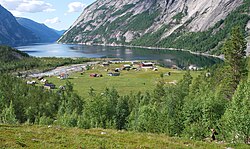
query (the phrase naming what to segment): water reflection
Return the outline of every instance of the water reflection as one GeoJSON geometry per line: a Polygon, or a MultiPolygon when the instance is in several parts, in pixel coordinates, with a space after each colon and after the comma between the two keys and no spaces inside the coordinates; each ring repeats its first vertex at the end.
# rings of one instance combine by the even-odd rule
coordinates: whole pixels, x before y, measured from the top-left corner
{"type": "Polygon", "coordinates": [[[97,46],[75,45],[53,44],[45,44],[41,45],[34,45],[18,47],[16,48],[27,53],[33,56],[42,57],[76,57],[99,58],[116,58],[124,60],[156,60],[165,66],[170,67],[174,65],[182,68],[191,65],[195,65],[199,67],[211,66],[213,64],[221,62],[221,60],[217,58],[202,56],[190,54],[189,52],[179,51],[168,50],[150,49],[137,48],[119,47],[111,47],[97,46]]]}

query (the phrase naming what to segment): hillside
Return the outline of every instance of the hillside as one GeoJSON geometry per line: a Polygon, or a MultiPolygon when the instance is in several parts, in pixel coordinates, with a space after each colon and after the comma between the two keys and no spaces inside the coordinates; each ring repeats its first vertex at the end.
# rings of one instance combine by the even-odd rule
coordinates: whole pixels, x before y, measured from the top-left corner
{"type": "Polygon", "coordinates": [[[5,45],[13,45],[26,44],[39,41],[38,40],[38,37],[33,33],[18,23],[13,15],[3,7],[0,4],[0,45],[4,44],[5,45]]]}
{"type": "Polygon", "coordinates": [[[62,43],[75,43],[98,44],[126,44],[146,46],[153,46],[171,48],[178,48],[204,52],[213,49],[220,48],[221,44],[220,43],[226,38],[232,27],[237,24],[244,28],[245,28],[249,18],[249,10],[250,2],[247,0],[219,0],[215,1],[211,0],[206,1],[202,0],[120,0],[114,1],[110,0],[98,0],[86,8],[81,15],[71,27],[58,41],[62,43]]]}
{"type": "Polygon", "coordinates": [[[25,53],[15,49],[5,46],[0,46],[0,62],[4,62],[6,63],[14,61],[21,60],[25,58],[29,57],[29,55],[25,53]]]}
{"type": "Polygon", "coordinates": [[[61,34],[59,34],[54,30],[48,27],[44,24],[41,24],[29,19],[25,18],[16,18],[16,19],[18,23],[31,31],[40,39],[39,42],[54,42],[59,39],[60,35],[61,34]]]}
{"type": "MultiPolygon", "coordinates": [[[[234,147],[234,145],[226,144],[220,144],[207,142],[195,141],[179,138],[172,138],[165,135],[160,134],[142,133],[129,132],[125,131],[120,131],[100,129],[86,129],[88,130],[73,128],[67,128],[56,126],[49,127],[39,126],[20,126],[0,125],[0,148],[20,148],[24,147],[29,148],[75,148],[93,148],[91,149],[100,148],[117,148],[115,149],[124,148],[131,148],[129,149],[138,148],[183,148],[212,149],[226,148],[227,146],[234,147]]],[[[247,146],[236,146],[239,148],[247,148],[247,146]]]]}

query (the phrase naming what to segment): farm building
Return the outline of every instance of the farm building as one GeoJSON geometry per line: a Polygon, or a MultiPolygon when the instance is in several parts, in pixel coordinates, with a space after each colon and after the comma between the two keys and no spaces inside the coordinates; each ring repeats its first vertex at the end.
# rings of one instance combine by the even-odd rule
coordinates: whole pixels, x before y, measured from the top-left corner
{"type": "Polygon", "coordinates": [[[120,76],[120,73],[114,73],[110,72],[109,74],[108,72],[108,76],[120,76]]]}
{"type": "Polygon", "coordinates": [[[44,88],[47,89],[55,89],[55,85],[51,83],[48,83],[44,85],[44,88]]]}
{"type": "Polygon", "coordinates": [[[90,73],[90,77],[103,77],[103,75],[101,74],[92,73],[91,75],[90,73]]]}
{"type": "Polygon", "coordinates": [[[66,79],[70,76],[69,75],[65,73],[63,73],[59,75],[59,77],[61,80],[66,79]]]}
{"type": "Polygon", "coordinates": [[[124,65],[122,69],[123,70],[127,70],[131,69],[131,66],[129,65],[124,65]]]}
{"type": "Polygon", "coordinates": [[[115,68],[115,72],[120,72],[121,69],[119,68],[115,68]]]}
{"type": "Polygon", "coordinates": [[[38,83],[35,81],[27,81],[26,84],[30,85],[34,85],[38,83]]]}
{"type": "Polygon", "coordinates": [[[103,62],[102,66],[104,67],[108,67],[110,65],[109,62],[103,62]]]}
{"type": "Polygon", "coordinates": [[[141,64],[141,68],[152,69],[154,68],[154,63],[150,62],[145,63],[147,62],[142,62],[141,64]]]}
{"type": "Polygon", "coordinates": [[[199,69],[195,66],[193,65],[191,65],[187,68],[190,70],[194,70],[194,71],[199,69]]]}
{"type": "Polygon", "coordinates": [[[43,79],[39,81],[43,84],[47,84],[49,82],[45,79],[43,79]]]}

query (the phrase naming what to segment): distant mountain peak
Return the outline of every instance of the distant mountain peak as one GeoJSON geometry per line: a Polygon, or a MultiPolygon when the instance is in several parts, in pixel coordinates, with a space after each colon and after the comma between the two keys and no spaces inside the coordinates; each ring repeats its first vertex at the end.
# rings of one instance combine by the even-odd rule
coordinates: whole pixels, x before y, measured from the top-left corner
{"type": "Polygon", "coordinates": [[[39,39],[36,35],[27,29],[22,26],[18,23],[13,15],[6,9],[0,5],[0,44],[3,45],[3,44],[8,45],[12,45],[25,44],[35,42],[37,42],[39,39]]]}
{"type": "Polygon", "coordinates": [[[19,24],[20,24],[31,31],[37,36],[40,38],[39,42],[54,42],[59,39],[60,35],[56,32],[55,31],[55,30],[48,27],[44,24],[42,23],[38,23],[32,20],[27,18],[18,17],[16,18],[19,24]]]}

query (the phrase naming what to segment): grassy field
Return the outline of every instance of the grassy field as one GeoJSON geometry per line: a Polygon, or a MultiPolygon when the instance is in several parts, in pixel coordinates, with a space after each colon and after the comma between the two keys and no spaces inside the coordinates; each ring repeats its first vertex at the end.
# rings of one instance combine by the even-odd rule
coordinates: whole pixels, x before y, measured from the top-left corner
{"type": "Polygon", "coordinates": [[[181,138],[172,138],[162,134],[139,133],[133,132],[121,131],[98,129],[91,129],[87,130],[75,128],[65,128],[54,126],[50,127],[40,126],[32,126],[24,125],[14,126],[4,125],[0,125],[0,148],[23,148],[46,149],[59,149],[63,148],[82,149],[106,149],[104,148],[113,149],[125,148],[132,149],[168,149],[190,149],[194,148],[205,149],[221,149],[229,147],[235,148],[239,148],[244,149],[250,146],[244,145],[236,146],[229,144],[224,144],[213,142],[208,142],[194,141],[181,138]]]}
{"type": "MultiPolygon", "coordinates": [[[[59,78],[55,77],[46,78],[49,82],[53,83],[58,87],[65,84],[67,80],[73,83],[74,88],[79,95],[86,97],[91,87],[96,91],[100,93],[104,91],[106,87],[110,88],[115,87],[121,95],[128,94],[132,92],[136,93],[139,91],[144,92],[153,90],[159,81],[163,81],[167,84],[178,81],[182,78],[185,73],[185,71],[166,68],[158,67],[158,71],[154,71],[150,69],[142,69],[141,71],[129,70],[131,71],[122,70],[120,76],[107,76],[107,70],[108,68],[110,73],[112,69],[119,68],[123,67],[124,64],[113,64],[108,67],[103,67],[99,65],[94,66],[91,70],[85,71],[82,76],[80,72],[71,74],[69,78],[64,80],[60,80],[59,78]],[[104,76],[95,78],[89,76],[93,73],[101,74],[104,76]],[[164,76],[162,79],[161,75],[166,73],[171,72],[171,76],[164,76]]],[[[197,71],[194,71],[190,73],[194,78],[201,72],[197,71]]]]}

